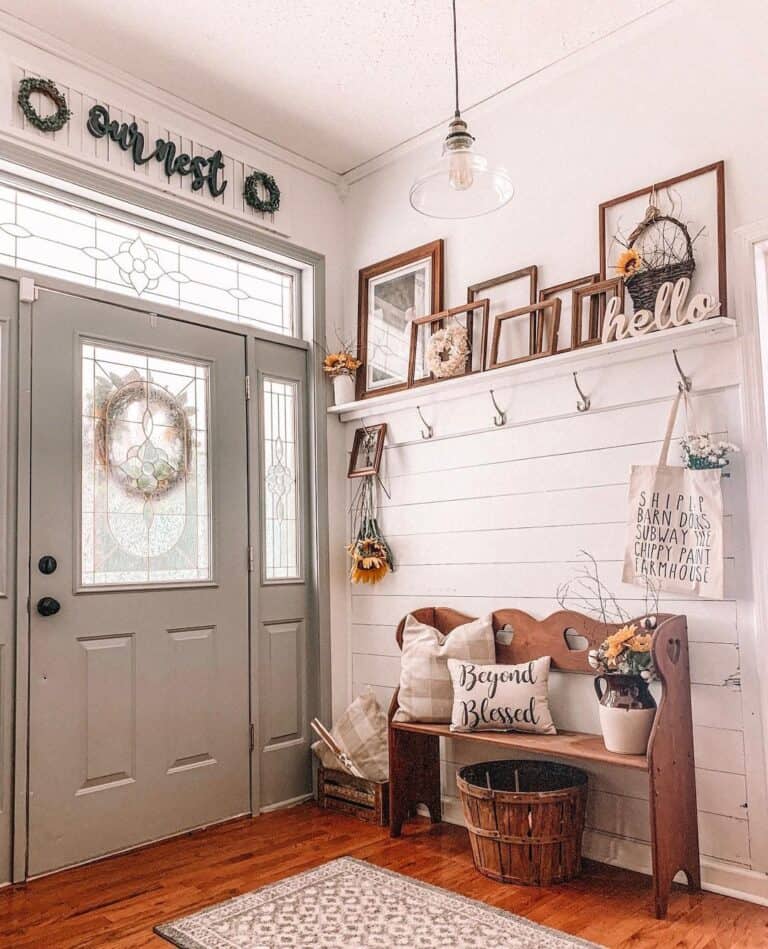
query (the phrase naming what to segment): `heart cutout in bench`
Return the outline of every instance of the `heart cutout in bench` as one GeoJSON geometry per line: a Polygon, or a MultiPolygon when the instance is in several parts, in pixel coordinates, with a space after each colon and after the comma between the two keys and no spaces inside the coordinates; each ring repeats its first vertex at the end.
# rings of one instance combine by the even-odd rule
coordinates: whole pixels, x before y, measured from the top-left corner
{"type": "Polygon", "coordinates": [[[680,638],[672,638],[667,641],[667,653],[671,662],[676,665],[680,657],[681,649],[680,638]]]}
{"type": "Polygon", "coordinates": [[[570,651],[575,651],[580,652],[589,649],[589,640],[573,628],[568,627],[564,632],[564,638],[566,645],[570,651]]]}

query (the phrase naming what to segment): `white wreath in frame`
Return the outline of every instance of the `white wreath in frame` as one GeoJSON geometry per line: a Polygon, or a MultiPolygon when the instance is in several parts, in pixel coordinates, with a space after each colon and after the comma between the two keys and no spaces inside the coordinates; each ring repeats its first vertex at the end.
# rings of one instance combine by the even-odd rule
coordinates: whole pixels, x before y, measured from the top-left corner
{"type": "Polygon", "coordinates": [[[468,333],[466,327],[457,325],[440,329],[432,334],[427,343],[425,359],[426,366],[435,378],[447,378],[463,374],[470,351],[468,333]]]}

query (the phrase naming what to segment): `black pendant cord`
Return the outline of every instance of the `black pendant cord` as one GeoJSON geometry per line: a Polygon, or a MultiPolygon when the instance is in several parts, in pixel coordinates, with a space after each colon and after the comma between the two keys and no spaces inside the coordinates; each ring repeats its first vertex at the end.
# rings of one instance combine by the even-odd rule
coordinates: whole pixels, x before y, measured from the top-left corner
{"type": "Polygon", "coordinates": [[[454,63],[455,85],[455,117],[460,117],[459,100],[459,84],[458,63],[457,38],[456,0],[452,0],[453,24],[454,63]]]}

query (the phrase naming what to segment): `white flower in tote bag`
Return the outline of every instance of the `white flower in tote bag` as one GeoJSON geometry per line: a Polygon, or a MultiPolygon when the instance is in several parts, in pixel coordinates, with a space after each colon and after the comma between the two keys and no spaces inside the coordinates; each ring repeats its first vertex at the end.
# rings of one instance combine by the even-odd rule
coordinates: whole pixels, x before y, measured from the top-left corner
{"type": "Polygon", "coordinates": [[[721,471],[716,469],[693,469],[667,465],[670,441],[681,398],[685,399],[689,427],[692,421],[692,410],[686,392],[679,392],[672,406],[658,465],[632,466],[629,489],[629,512],[623,574],[623,582],[645,586],[646,578],[663,590],[717,599],[723,597],[723,520],[721,482],[721,471]]]}

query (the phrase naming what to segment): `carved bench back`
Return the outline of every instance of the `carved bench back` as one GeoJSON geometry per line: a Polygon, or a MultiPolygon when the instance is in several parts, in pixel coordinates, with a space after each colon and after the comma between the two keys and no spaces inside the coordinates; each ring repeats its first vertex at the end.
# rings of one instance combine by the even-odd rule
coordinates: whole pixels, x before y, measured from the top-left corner
{"type": "MultiPolygon", "coordinates": [[[[494,630],[497,634],[496,647],[496,662],[506,664],[519,664],[547,655],[552,656],[552,668],[565,672],[595,674],[587,659],[589,649],[595,648],[608,636],[620,628],[621,624],[604,624],[594,619],[573,611],[560,611],[540,620],[521,610],[505,609],[492,613],[494,630]],[[588,642],[586,646],[575,648],[569,644],[566,632],[582,637],[588,642]],[[506,644],[504,632],[498,633],[509,625],[514,633],[510,642],[506,644]]],[[[476,619],[447,607],[428,607],[412,611],[415,618],[447,635],[456,627],[476,619]]],[[[399,624],[396,633],[397,643],[401,647],[406,616],[399,624]]],[[[657,617],[659,625],[672,615],[661,614],[657,617]]]]}

